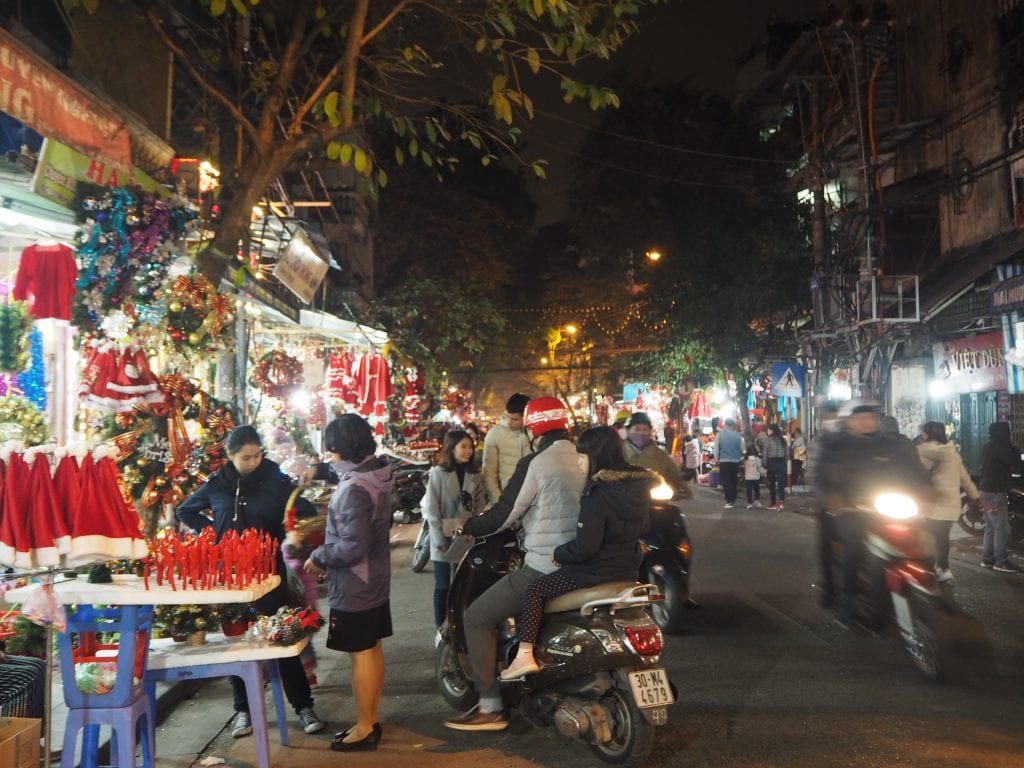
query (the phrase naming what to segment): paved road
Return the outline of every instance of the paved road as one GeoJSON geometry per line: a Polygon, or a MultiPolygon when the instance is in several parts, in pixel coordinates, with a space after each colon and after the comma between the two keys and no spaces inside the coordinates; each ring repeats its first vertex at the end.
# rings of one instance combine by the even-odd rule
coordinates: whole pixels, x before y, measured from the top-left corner
{"type": "MultiPolygon", "coordinates": [[[[953,622],[958,664],[953,680],[939,684],[926,681],[903,656],[895,640],[843,631],[817,604],[814,589],[814,520],[799,511],[799,498],[783,512],[721,508],[721,495],[701,488],[686,510],[696,550],[693,591],[700,604],[686,633],[668,639],[665,662],[681,693],[652,755],[651,766],[898,766],[1020,768],[1024,762],[1024,576],[1001,575],[979,568],[976,542],[966,538],[956,541],[953,568],[957,578],[949,594],[964,610],[953,622]]],[[[346,657],[323,650],[317,708],[333,727],[314,737],[292,730],[292,748],[283,748],[270,736],[275,768],[329,765],[463,768],[470,766],[570,766],[598,764],[586,748],[514,719],[511,729],[501,734],[454,733],[440,725],[450,712],[435,692],[432,678],[431,573],[413,574],[408,567],[408,543],[415,531],[397,527],[394,554],[393,608],[396,637],[387,642],[388,678],[382,709],[385,737],[377,753],[338,755],[325,749],[331,732],[352,721],[346,657]]],[[[255,766],[251,739],[232,740],[222,728],[231,716],[229,686],[216,682],[179,707],[158,732],[159,768],[184,768],[199,756],[221,756],[234,766],[255,766]]]]}

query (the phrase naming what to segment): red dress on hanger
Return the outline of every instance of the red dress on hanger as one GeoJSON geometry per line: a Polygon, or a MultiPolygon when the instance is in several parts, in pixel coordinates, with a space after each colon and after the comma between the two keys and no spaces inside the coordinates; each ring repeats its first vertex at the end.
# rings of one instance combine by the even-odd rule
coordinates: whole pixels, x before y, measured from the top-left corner
{"type": "Polygon", "coordinates": [[[77,267],[71,248],[62,244],[32,245],[24,249],[21,255],[16,281],[12,294],[13,298],[20,301],[29,300],[29,313],[36,318],[52,318],[71,320],[71,300],[74,293],[77,276],[77,267]]]}

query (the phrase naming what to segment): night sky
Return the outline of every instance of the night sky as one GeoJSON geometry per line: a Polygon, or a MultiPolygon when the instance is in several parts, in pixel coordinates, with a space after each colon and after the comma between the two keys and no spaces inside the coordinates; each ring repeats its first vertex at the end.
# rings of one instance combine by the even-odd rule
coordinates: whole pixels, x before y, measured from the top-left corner
{"type": "MultiPolygon", "coordinates": [[[[670,0],[647,10],[641,21],[641,30],[608,65],[611,70],[624,69],[638,74],[648,71],[665,80],[689,80],[694,86],[728,96],[734,92],[737,58],[764,37],[766,21],[773,15],[783,19],[813,19],[823,3],[818,0],[670,0]]],[[[567,180],[567,163],[584,135],[584,126],[594,119],[585,105],[564,106],[556,89],[535,98],[538,113],[527,136],[531,143],[531,155],[549,160],[548,179],[530,182],[530,190],[540,207],[536,224],[540,226],[562,220],[567,214],[564,191],[567,180]]]]}

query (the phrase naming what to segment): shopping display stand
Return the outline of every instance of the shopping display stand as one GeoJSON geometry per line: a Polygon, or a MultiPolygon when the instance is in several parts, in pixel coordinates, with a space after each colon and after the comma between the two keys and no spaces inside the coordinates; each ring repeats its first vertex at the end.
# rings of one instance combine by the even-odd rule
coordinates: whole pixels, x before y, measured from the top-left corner
{"type": "MultiPolygon", "coordinates": [[[[149,582],[147,590],[143,577],[117,574],[110,583],[90,583],[83,579],[53,580],[54,572],[32,574],[50,583],[56,602],[68,606],[105,606],[102,617],[117,622],[117,631],[142,651],[125,654],[110,654],[117,666],[111,709],[118,709],[124,704],[114,699],[133,684],[137,672],[140,682],[146,678],[151,616],[155,605],[247,603],[256,601],[278,586],[281,577],[273,575],[262,581],[238,588],[190,589],[174,589],[167,582],[159,586],[149,582]]],[[[76,701],[87,708],[103,701],[102,694],[84,699],[76,684],[74,672],[75,659],[73,645],[68,638],[59,644],[65,700],[70,708],[75,708],[76,701]]],[[[47,725],[45,742],[46,768],[50,765],[50,742],[49,717],[52,711],[49,688],[52,680],[52,637],[48,636],[47,682],[46,699],[47,725]]],[[[10,590],[5,598],[8,602],[23,603],[39,585],[31,585],[10,590]]],[[[147,733],[142,736],[153,744],[154,721],[151,713],[147,719],[147,733]]],[[[83,735],[83,752],[86,742],[91,743],[93,731],[86,730],[89,735],[83,735]]],[[[76,611],[70,611],[69,630],[74,626],[76,611]]],[[[89,608],[89,619],[97,618],[94,608],[89,608]]],[[[152,701],[147,701],[149,712],[153,712],[152,701]]],[[[134,753],[128,757],[134,766],[134,753]]]]}

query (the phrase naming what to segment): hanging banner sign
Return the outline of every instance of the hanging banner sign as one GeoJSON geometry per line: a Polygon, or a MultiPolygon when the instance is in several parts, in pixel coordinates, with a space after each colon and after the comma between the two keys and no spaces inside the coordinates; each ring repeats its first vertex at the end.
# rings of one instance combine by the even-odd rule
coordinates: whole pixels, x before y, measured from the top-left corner
{"type": "Polygon", "coordinates": [[[330,266],[321,258],[304,232],[298,229],[282,253],[273,271],[274,276],[294,293],[304,303],[311,304],[330,266]]]}
{"type": "Polygon", "coordinates": [[[28,126],[44,137],[54,138],[87,154],[97,156],[123,169],[131,169],[130,137],[127,127],[111,109],[97,102],[93,96],[29,49],[4,30],[0,28],[0,110],[28,126]]]}
{"type": "Polygon", "coordinates": [[[933,345],[933,354],[936,379],[946,384],[948,391],[963,394],[982,391],[997,391],[1006,389],[1007,384],[1002,332],[997,331],[968,338],[939,342],[933,345]]]}
{"type": "Polygon", "coordinates": [[[778,363],[772,365],[772,394],[776,397],[804,397],[805,391],[805,371],[802,365],[794,363],[778,363]]]}
{"type": "Polygon", "coordinates": [[[76,183],[87,182],[112,188],[123,186],[137,186],[156,193],[162,197],[169,197],[174,193],[140,170],[125,171],[107,163],[101,159],[85,155],[55,140],[45,138],[31,183],[32,192],[66,207],[72,208],[76,193],[76,183]]]}
{"type": "Polygon", "coordinates": [[[1001,282],[991,289],[990,297],[991,307],[994,312],[1004,314],[1024,309],[1024,274],[1001,282]]]}

